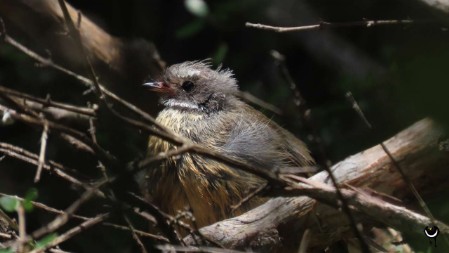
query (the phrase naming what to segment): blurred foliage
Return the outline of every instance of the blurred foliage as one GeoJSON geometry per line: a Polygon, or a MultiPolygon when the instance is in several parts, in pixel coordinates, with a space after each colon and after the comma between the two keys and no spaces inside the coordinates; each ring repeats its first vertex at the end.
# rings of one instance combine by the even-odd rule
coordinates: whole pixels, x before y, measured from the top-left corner
{"type": "MultiPolygon", "coordinates": [[[[287,25],[272,18],[277,9],[295,17],[288,21],[289,25],[308,25],[312,23],[295,14],[296,4],[300,2],[259,0],[222,0],[210,1],[196,0],[174,1],[152,0],[71,0],[72,4],[113,35],[127,39],[143,38],[155,43],[163,59],[170,64],[184,61],[211,58],[214,64],[233,69],[241,88],[282,109],[283,115],[277,116],[265,111],[267,115],[307,142],[308,134],[298,116],[289,85],[281,76],[270,51],[275,50],[286,56],[286,65],[309,106],[330,159],[335,162],[378,143],[423,117],[433,116],[445,126],[449,126],[449,108],[445,102],[449,93],[449,34],[446,28],[447,18],[415,1],[360,0],[326,1],[303,1],[315,14],[316,23],[322,20],[333,22],[359,21],[365,19],[405,19],[426,20],[431,22],[420,24],[373,27],[351,27],[320,31],[305,31],[303,37],[245,28],[245,22],[267,23],[273,25],[287,25]],[[326,57],[317,57],[320,48],[305,47],[304,36],[314,37],[322,33],[329,33],[344,41],[359,54],[381,68],[385,74],[374,72],[362,77],[351,74],[352,69],[344,69],[336,63],[330,65],[326,57]],[[373,131],[368,131],[344,97],[347,90],[352,92],[374,127],[373,131]]],[[[41,97],[51,94],[51,99],[84,106],[92,99],[93,95],[81,95],[86,89],[76,81],[50,69],[39,66],[26,56],[4,44],[0,44],[0,84],[41,97]]],[[[101,110],[97,125],[98,141],[114,154],[130,161],[145,154],[146,137],[101,110]]],[[[98,252],[120,252],[136,250],[128,232],[113,233],[98,227],[65,244],[70,251],[87,252],[86,243],[104,244],[98,252]],[[98,234],[107,235],[107,239],[96,240],[98,234]]],[[[7,158],[0,162],[0,178],[8,178],[0,183],[0,192],[25,196],[34,178],[34,167],[12,159],[7,158]]],[[[77,151],[50,135],[47,153],[49,159],[64,161],[83,175],[100,175],[98,171],[93,171],[96,161],[77,151]]],[[[39,194],[38,200],[64,210],[78,195],[66,189],[66,184],[45,173],[38,187],[39,194]],[[54,188],[62,190],[55,195],[54,188]]],[[[12,126],[0,127],[0,139],[38,153],[41,132],[17,122],[12,126]]],[[[436,216],[448,222],[449,205],[446,197],[431,201],[439,212],[436,216]]],[[[34,210],[29,218],[29,227],[36,228],[50,216],[34,210]]],[[[414,247],[428,253],[427,238],[411,235],[414,247]]],[[[89,212],[89,204],[82,211],[89,212]]],[[[45,54],[45,48],[40,48],[40,53],[45,54]]],[[[337,55],[339,47],[333,44],[337,55]]],[[[311,145],[312,153],[318,149],[311,145]]]]}

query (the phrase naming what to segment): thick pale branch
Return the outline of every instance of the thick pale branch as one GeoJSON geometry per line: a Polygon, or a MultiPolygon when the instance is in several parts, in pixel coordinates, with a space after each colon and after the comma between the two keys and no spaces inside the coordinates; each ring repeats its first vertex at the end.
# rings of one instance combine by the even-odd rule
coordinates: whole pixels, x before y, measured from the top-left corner
{"type": "MultiPolygon", "coordinates": [[[[113,69],[115,72],[127,75],[129,70],[133,67],[140,66],[138,70],[134,69],[134,74],[144,77],[150,74],[156,74],[160,72],[164,65],[163,61],[159,57],[158,53],[153,44],[140,40],[130,44],[110,35],[73,7],[67,4],[69,14],[76,24],[80,32],[81,39],[87,51],[98,61],[103,63],[113,69]],[[134,62],[130,62],[132,58],[134,62]]],[[[78,65],[81,61],[79,53],[74,51],[67,35],[63,35],[66,30],[63,20],[63,14],[58,4],[58,1],[48,0],[33,1],[19,0],[5,0],[0,2],[0,15],[4,18],[7,23],[15,26],[27,34],[33,39],[41,42],[45,41],[46,45],[51,47],[64,56],[67,63],[78,65]]]]}
{"type": "MultiPolygon", "coordinates": [[[[329,241],[337,239],[348,230],[343,229],[347,222],[336,209],[307,197],[301,197],[287,198],[279,197],[270,200],[264,204],[240,216],[220,222],[201,229],[200,232],[206,237],[229,247],[242,247],[257,234],[295,219],[305,224],[304,229],[310,227],[315,236],[313,244],[328,245],[329,241]],[[306,224],[307,217],[313,213],[322,222],[320,227],[316,223],[306,224]],[[333,232],[333,238],[329,238],[329,232],[333,232]]],[[[425,195],[436,194],[444,185],[443,181],[449,176],[449,171],[445,169],[449,163],[449,159],[446,153],[438,149],[438,139],[443,135],[443,131],[430,119],[425,119],[416,123],[385,142],[386,145],[394,157],[401,165],[405,172],[420,192],[425,195]]],[[[348,158],[336,164],[332,168],[337,179],[341,183],[361,188],[367,188],[402,199],[406,199],[411,196],[407,186],[393,166],[390,159],[378,144],[377,145],[369,149],[348,158]]],[[[328,173],[322,172],[309,179],[319,182],[329,183],[328,173]]],[[[376,217],[371,217],[375,223],[382,223],[382,219],[376,221],[376,217]]],[[[188,243],[195,243],[191,238],[185,238],[188,243]]],[[[416,231],[421,233],[421,228],[416,231]]],[[[413,203],[409,200],[407,204],[413,203]]]]}

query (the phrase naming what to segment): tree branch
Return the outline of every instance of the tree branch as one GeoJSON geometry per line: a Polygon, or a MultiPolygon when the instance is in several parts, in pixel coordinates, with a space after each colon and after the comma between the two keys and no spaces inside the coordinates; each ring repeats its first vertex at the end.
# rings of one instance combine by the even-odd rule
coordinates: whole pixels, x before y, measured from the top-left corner
{"type": "MultiPolygon", "coordinates": [[[[327,245],[331,242],[341,238],[345,232],[344,228],[347,224],[340,211],[325,204],[330,202],[311,193],[302,192],[303,194],[316,197],[320,203],[308,197],[298,197],[290,198],[280,197],[272,199],[260,206],[240,216],[216,223],[199,230],[205,237],[231,248],[242,247],[261,231],[273,228],[290,221],[294,219],[305,224],[302,229],[310,228],[312,235],[311,247],[321,247],[327,245]],[[322,226],[307,221],[307,216],[319,214],[322,226]],[[325,231],[334,231],[333,236],[329,236],[325,231]],[[327,229],[320,231],[323,227],[327,229]]],[[[384,142],[392,154],[401,165],[405,172],[421,193],[426,194],[435,194],[444,188],[444,181],[449,175],[449,171],[446,170],[449,160],[446,153],[438,149],[438,138],[444,133],[431,119],[425,119],[420,121],[384,142]]],[[[411,194],[398,172],[392,169],[393,164],[387,154],[378,145],[348,158],[336,164],[331,168],[339,182],[356,187],[369,188],[384,194],[403,199],[411,194]]],[[[422,225],[426,220],[409,220],[414,224],[407,224],[408,228],[422,234],[422,225]]],[[[309,178],[314,181],[328,183],[328,175],[325,171],[309,178]]],[[[385,213],[378,213],[376,217],[369,217],[381,224],[386,220],[385,213]]],[[[189,244],[194,244],[193,237],[188,237],[184,240],[189,244]]],[[[397,222],[392,226],[398,226],[397,222]]],[[[363,203],[358,203],[366,207],[363,203]]]]}

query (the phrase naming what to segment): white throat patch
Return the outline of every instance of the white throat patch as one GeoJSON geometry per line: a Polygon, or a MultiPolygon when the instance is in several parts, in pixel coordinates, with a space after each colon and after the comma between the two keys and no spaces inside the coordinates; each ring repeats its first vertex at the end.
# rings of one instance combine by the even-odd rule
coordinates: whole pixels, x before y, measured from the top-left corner
{"type": "Polygon", "coordinates": [[[190,109],[199,109],[199,106],[196,104],[189,102],[181,102],[173,99],[169,99],[163,102],[163,104],[167,107],[178,107],[190,109]]]}

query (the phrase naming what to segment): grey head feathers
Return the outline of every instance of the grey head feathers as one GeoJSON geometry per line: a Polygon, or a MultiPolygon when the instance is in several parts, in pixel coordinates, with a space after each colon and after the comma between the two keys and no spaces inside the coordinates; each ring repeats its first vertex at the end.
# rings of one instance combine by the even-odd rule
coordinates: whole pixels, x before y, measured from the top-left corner
{"type": "Polygon", "coordinates": [[[162,102],[166,107],[170,107],[189,110],[196,110],[203,111],[207,113],[215,112],[221,110],[228,102],[228,100],[236,99],[235,95],[238,91],[237,83],[231,70],[221,68],[213,69],[208,61],[188,61],[168,67],[164,73],[162,81],[171,87],[172,92],[168,93],[162,95],[162,102]]]}

